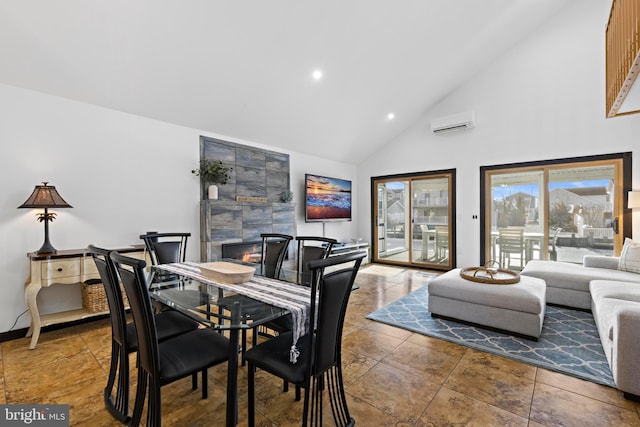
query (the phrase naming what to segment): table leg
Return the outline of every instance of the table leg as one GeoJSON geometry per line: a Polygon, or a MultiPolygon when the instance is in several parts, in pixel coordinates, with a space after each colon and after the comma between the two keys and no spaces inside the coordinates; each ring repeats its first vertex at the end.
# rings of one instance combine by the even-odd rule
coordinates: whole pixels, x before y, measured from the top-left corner
{"type": "Polygon", "coordinates": [[[27,285],[25,291],[25,300],[30,314],[31,320],[30,326],[25,337],[31,336],[30,349],[35,349],[38,341],[41,329],[41,321],[37,304],[37,295],[41,289],[41,285],[39,281],[35,282],[32,282],[27,285]]]}
{"type": "Polygon", "coordinates": [[[238,356],[239,334],[239,329],[231,329],[229,338],[230,342],[230,351],[228,365],[227,392],[227,406],[226,423],[227,427],[232,427],[237,424],[238,414],[238,395],[237,397],[238,383],[237,373],[238,367],[238,356]]]}
{"type": "MultiPolygon", "coordinates": [[[[228,364],[227,393],[227,406],[226,423],[227,427],[233,427],[237,425],[238,415],[238,402],[237,389],[238,381],[237,377],[238,363],[239,333],[239,329],[232,326],[230,330],[229,340],[230,342],[230,350],[228,364]]],[[[240,302],[235,301],[231,310],[231,325],[240,325],[240,302]]]]}

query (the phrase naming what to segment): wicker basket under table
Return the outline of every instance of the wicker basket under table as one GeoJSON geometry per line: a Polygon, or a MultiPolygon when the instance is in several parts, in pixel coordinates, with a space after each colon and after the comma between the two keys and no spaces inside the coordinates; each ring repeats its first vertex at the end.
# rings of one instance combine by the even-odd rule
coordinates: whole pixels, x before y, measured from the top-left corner
{"type": "MultiPolygon", "coordinates": [[[[103,284],[99,279],[91,279],[81,284],[82,303],[83,309],[90,313],[108,312],[109,308],[107,299],[103,284]]],[[[128,298],[121,286],[121,290],[123,297],[125,307],[129,306],[128,298]]]]}

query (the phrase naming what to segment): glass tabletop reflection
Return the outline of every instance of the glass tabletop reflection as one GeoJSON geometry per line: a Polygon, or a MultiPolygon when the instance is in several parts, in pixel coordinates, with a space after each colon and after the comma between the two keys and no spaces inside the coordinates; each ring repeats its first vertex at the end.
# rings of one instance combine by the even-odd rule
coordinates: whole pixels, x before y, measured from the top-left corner
{"type": "Polygon", "coordinates": [[[239,295],[232,291],[226,290],[212,284],[204,283],[191,278],[174,274],[165,274],[161,269],[153,267],[149,290],[151,298],[169,307],[177,310],[212,328],[219,329],[249,329],[283,316],[289,311],[249,297],[239,295]]]}

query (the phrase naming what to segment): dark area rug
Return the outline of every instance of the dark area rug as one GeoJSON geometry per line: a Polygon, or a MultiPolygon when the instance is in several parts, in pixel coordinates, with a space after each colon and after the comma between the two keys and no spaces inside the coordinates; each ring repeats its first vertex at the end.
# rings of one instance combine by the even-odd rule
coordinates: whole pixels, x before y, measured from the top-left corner
{"type": "Polygon", "coordinates": [[[538,342],[448,320],[432,318],[428,310],[428,287],[425,286],[368,315],[367,318],[387,324],[501,356],[566,374],[600,384],[615,387],[611,372],[606,359],[593,318],[591,313],[554,306],[547,306],[542,333],[538,342]]]}

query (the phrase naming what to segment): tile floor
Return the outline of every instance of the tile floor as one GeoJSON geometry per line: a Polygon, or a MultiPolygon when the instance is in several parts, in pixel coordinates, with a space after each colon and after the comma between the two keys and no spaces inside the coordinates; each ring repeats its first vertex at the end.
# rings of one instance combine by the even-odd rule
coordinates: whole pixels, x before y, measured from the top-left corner
{"type": "MultiPolygon", "coordinates": [[[[640,406],[624,399],[616,390],[367,320],[364,315],[424,285],[426,278],[419,272],[401,268],[371,265],[362,269],[357,279],[360,289],[352,293],[347,315],[343,347],[344,371],[350,411],[358,426],[558,426],[640,426],[640,406]]],[[[120,426],[104,409],[102,395],[110,359],[110,331],[107,321],[97,321],[42,334],[37,349],[29,350],[26,338],[0,343],[0,403],[63,403],[71,405],[71,426],[120,426]]],[[[209,399],[201,400],[199,391],[192,392],[189,378],[162,388],[163,426],[222,426],[224,422],[226,364],[210,370],[209,399]]],[[[301,405],[293,401],[293,392],[281,393],[281,381],[259,371],[257,378],[258,423],[263,426],[299,426],[301,405]]],[[[246,367],[239,372],[240,425],[246,425],[246,367]]]]}

